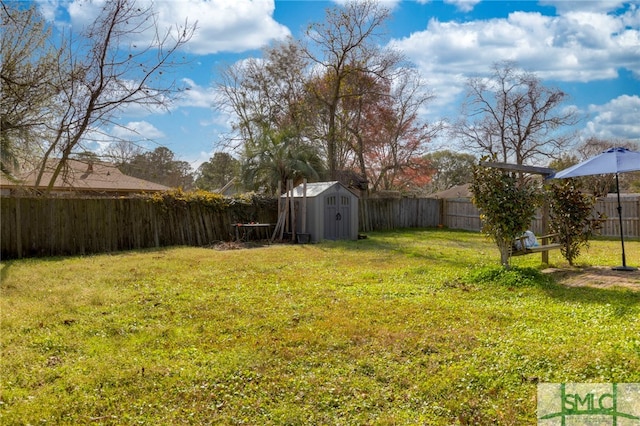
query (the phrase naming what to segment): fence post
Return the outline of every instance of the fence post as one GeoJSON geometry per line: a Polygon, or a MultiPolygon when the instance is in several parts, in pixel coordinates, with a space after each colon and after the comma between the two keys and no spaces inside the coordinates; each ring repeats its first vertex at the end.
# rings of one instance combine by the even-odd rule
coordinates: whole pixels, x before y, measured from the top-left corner
{"type": "Polygon", "coordinates": [[[21,213],[20,202],[21,198],[16,196],[15,201],[16,201],[15,206],[15,211],[16,225],[15,229],[16,235],[16,243],[17,257],[22,259],[22,247],[21,224],[21,213]]]}
{"type": "MultiPolygon", "coordinates": [[[[550,210],[549,202],[546,196],[543,202],[541,223],[542,227],[542,231],[543,235],[548,235],[548,225],[550,210]]],[[[549,251],[541,251],[541,259],[542,263],[547,264],[549,263],[549,251]]],[[[547,244],[547,240],[545,237],[541,242],[542,246],[543,245],[547,244]]]]}

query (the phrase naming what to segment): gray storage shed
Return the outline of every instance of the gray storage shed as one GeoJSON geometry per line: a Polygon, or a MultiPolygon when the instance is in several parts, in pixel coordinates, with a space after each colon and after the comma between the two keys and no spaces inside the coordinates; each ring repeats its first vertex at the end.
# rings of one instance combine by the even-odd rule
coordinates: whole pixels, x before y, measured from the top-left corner
{"type": "Polygon", "coordinates": [[[358,196],[352,192],[338,181],[311,183],[306,184],[306,198],[303,194],[304,183],[293,188],[293,198],[295,209],[295,228],[297,234],[305,233],[310,234],[309,242],[317,242],[323,240],[333,240],[346,239],[357,240],[359,220],[358,211],[358,196]],[[306,199],[306,213],[303,221],[303,210],[304,198],[306,199]],[[303,233],[303,222],[307,226],[303,233]]]}

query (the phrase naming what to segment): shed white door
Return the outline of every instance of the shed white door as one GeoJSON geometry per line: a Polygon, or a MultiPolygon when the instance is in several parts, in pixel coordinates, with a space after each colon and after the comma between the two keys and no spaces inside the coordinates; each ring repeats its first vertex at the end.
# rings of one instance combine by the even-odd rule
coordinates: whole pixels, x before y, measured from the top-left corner
{"type": "Polygon", "coordinates": [[[329,240],[348,239],[350,236],[350,224],[351,200],[348,196],[340,194],[333,195],[329,195],[325,197],[324,217],[324,238],[329,240]]]}

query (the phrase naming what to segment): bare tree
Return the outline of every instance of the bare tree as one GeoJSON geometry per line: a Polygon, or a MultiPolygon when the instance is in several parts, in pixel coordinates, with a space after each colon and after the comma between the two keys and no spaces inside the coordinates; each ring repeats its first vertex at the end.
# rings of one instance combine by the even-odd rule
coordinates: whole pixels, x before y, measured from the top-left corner
{"type": "Polygon", "coordinates": [[[2,35],[0,43],[0,168],[4,174],[12,174],[20,164],[34,161],[39,155],[39,141],[45,137],[45,124],[51,121],[56,110],[55,97],[58,92],[57,85],[57,70],[60,65],[58,49],[48,43],[52,31],[33,3],[27,9],[14,2],[0,2],[2,7],[2,35]]]}
{"type": "Polygon", "coordinates": [[[464,147],[482,155],[497,156],[499,161],[523,164],[535,158],[556,156],[571,142],[571,138],[563,127],[573,125],[578,121],[575,111],[559,109],[561,105],[567,98],[567,94],[558,89],[544,86],[535,74],[519,70],[513,62],[501,62],[494,65],[493,72],[490,78],[471,78],[468,82],[468,98],[463,111],[464,118],[453,126],[453,136],[459,139],[464,147]]]}
{"type": "Polygon", "coordinates": [[[189,41],[196,29],[196,25],[185,22],[165,32],[160,32],[152,6],[146,8],[137,5],[134,0],[116,0],[105,3],[96,21],[86,29],[76,44],[72,38],[69,44],[74,47],[65,51],[66,57],[62,60],[70,65],[70,72],[65,68],[59,68],[61,85],[58,103],[65,108],[51,128],[54,135],[45,153],[35,185],[39,185],[46,167],[47,159],[54,155],[59,159],[48,186],[49,190],[65,167],[66,162],[76,148],[86,141],[92,130],[104,126],[110,122],[116,112],[132,104],[149,108],[165,108],[177,89],[174,83],[166,83],[163,74],[180,63],[173,59],[182,46],[189,41]],[[133,40],[133,36],[151,31],[154,35],[153,40],[144,46],[138,46],[133,40]]]}
{"type": "Polygon", "coordinates": [[[335,178],[339,165],[341,136],[345,136],[345,129],[340,128],[340,104],[345,97],[362,95],[343,90],[349,76],[355,73],[383,78],[388,78],[401,62],[402,58],[398,52],[381,49],[376,42],[383,34],[383,26],[389,17],[390,11],[379,2],[372,0],[355,1],[351,0],[342,8],[327,9],[325,22],[312,24],[308,29],[306,34],[310,42],[305,51],[318,74],[314,80],[323,83],[311,87],[316,98],[323,108],[320,110],[324,116],[321,121],[325,132],[321,139],[326,145],[327,164],[330,176],[335,178]]]}
{"type": "Polygon", "coordinates": [[[308,116],[306,112],[306,78],[305,73],[308,65],[300,50],[298,43],[292,39],[263,50],[263,59],[251,58],[224,68],[220,72],[221,81],[218,85],[220,95],[216,106],[233,114],[233,129],[223,142],[227,147],[235,149],[246,143],[254,145],[263,138],[263,133],[284,132],[302,137],[308,116]]]}
{"type": "Polygon", "coordinates": [[[109,144],[105,150],[103,156],[110,160],[111,162],[117,166],[127,163],[137,156],[141,155],[145,152],[142,147],[130,141],[122,139],[117,139],[109,144]]]}
{"type": "Polygon", "coordinates": [[[352,84],[353,74],[347,78],[346,91],[350,93],[358,93],[358,96],[346,96],[343,100],[341,108],[345,123],[341,123],[348,131],[346,142],[362,175],[368,179],[372,190],[406,189],[421,186],[421,176],[426,178],[426,162],[422,160],[427,145],[440,129],[438,125],[429,125],[418,118],[418,111],[434,97],[420,81],[419,75],[411,69],[400,68],[392,79],[373,79],[369,76],[363,75],[352,84]]]}

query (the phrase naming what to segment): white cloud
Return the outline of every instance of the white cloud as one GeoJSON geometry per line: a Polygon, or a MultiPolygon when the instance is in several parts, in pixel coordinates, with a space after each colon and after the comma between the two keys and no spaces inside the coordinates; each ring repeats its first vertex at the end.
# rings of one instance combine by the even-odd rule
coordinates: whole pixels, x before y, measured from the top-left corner
{"type": "Polygon", "coordinates": [[[215,102],[216,96],[216,90],[212,87],[202,87],[198,85],[191,79],[187,78],[183,78],[182,81],[185,86],[185,90],[182,92],[180,97],[174,102],[174,106],[181,107],[194,107],[211,108],[215,102]]]}
{"type": "Polygon", "coordinates": [[[137,141],[154,141],[165,137],[165,134],[150,123],[145,121],[134,121],[126,123],[122,126],[115,126],[111,132],[114,137],[126,140],[137,141]]]}
{"type": "Polygon", "coordinates": [[[431,20],[426,29],[393,42],[416,62],[431,69],[486,72],[492,63],[501,60],[513,60],[530,70],[545,73],[544,77],[572,81],[585,81],[615,77],[617,67],[631,67],[630,60],[640,60],[640,50],[637,43],[640,39],[640,30],[626,28],[621,18],[602,14],[576,13],[561,17],[548,17],[539,13],[513,12],[505,19],[480,20],[462,23],[431,20]],[[471,71],[470,66],[477,68],[471,71]]]}
{"type": "Polygon", "coordinates": [[[613,11],[621,7],[625,4],[625,0],[591,0],[587,1],[581,0],[578,1],[574,0],[544,0],[540,1],[540,5],[549,5],[555,7],[559,14],[569,11],[569,12],[576,11],[588,11],[605,13],[608,12],[613,11]]]}
{"type": "Polygon", "coordinates": [[[76,149],[78,151],[94,151],[98,153],[104,152],[104,148],[112,142],[113,138],[111,135],[104,131],[104,129],[95,127],[89,127],[83,136],[82,140],[80,144],[76,149]]]}
{"type": "MultiPolygon", "coordinates": [[[[475,6],[483,0],[444,0],[444,3],[451,4],[455,6],[459,11],[464,12],[468,12],[472,11],[475,6]]],[[[415,0],[421,4],[426,4],[431,2],[431,0],[415,0]]]]}
{"type": "Polygon", "coordinates": [[[506,18],[462,22],[430,20],[424,30],[416,32],[402,39],[392,40],[391,45],[403,51],[410,60],[417,64],[422,74],[438,84],[433,87],[440,100],[450,100],[452,94],[461,93],[465,78],[450,78],[456,76],[484,75],[490,72],[493,63],[503,60],[515,61],[526,70],[534,72],[542,79],[587,82],[597,80],[616,78],[619,69],[626,68],[637,74],[640,61],[640,28],[628,24],[640,21],[640,10],[632,5],[624,13],[617,16],[591,10],[572,10],[558,16],[548,16],[532,12],[513,12],[506,18]]]}
{"type": "Polygon", "coordinates": [[[38,5],[39,9],[43,16],[47,21],[55,21],[58,10],[58,1],[52,0],[39,0],[38,5]]]}
{"type": "Polygon", "coordinates": [[[238,52],[259,48],[273,40],[282,40],[291,35],[290,30],[273,19],[275,5],[273,0],[235,0],[231,2],[227,0],[197,1],[193,0],[180,7],[180,2],[163,2],[162,5],[172,5],[167,11],[167,23],[170,18],[187,17],[191,20],[198,20],[198,31],[187,47],[193,52],[200,54],[214,53],[223,51],[238,52]]]}
{"type": "MultiPolygon", "coordinates": [[[[138,0],[137,5],[142,8],[152,6],[157,18],[157,26],[161,33],[171,30],[176,31],[176,25],[193,24],[197,22],[197,31],[186,46],[187,51],[198,54],[207,54],[223,52],[239,52],[260,48],[274,40],[281,40],[291,35],[290,30],[273,19],[275,7],[274,0],[180,0],[164,1],[138,0]]],[[[78,29],[93,22],[107,0],[94,0],[90,2],[74,0],[67,7],[72,25],[78,29]]],[[[142,46],[151,43],[156,32],[150,28],[137,35],[135,42],[142,46]]],[[[46,8],[50,9],[52,0],[48,1],[46,8]]]]}
{"type": "Polygon", "coordinates": [[[590,117],[584,132],[585,136],[593,136],[607,140],[624,140],[640,142],[640,107],[640,96],[636,95],[623,95],[614,99],[603,105],[590,105],[588,110],[590,117]]]}
{"type": "Polygon", "coordinates": [[[196,154],[192,154],[184,157],[183,160],[189,163],[191,167],[194,171],[198,169],[202,164],[209,161],[213,157],[214,153],[213,151],[205,152],[206,151],[201,151],[196,154]]]}
{"type": "Polygon", "coordinates": [[[480,3],[481,0],[444,0],[444,3],[447,3],[455,5],[457,9],[461,11],[462,12],[468,12],[472,11],[476,4],[480,3]]]}

